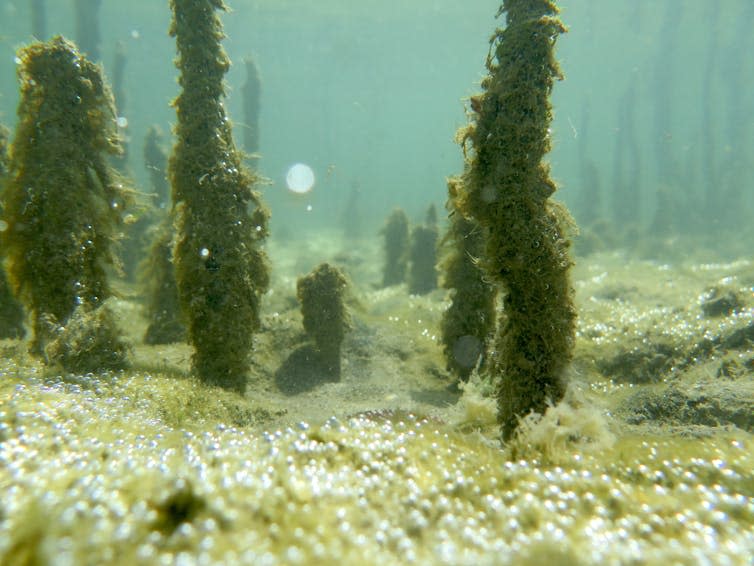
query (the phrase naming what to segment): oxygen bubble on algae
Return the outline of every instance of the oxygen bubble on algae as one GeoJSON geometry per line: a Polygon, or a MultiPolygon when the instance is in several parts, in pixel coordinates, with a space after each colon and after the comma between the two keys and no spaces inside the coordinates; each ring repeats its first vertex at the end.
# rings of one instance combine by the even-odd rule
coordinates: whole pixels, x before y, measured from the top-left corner
{"type": "Polygon", "coordinates": [[[314,187],[315,181],[315,176],[313,170],[307,165],[303,163],[296,163],[290,167],[286,175],[286,182],[288,189],[292,192],[299,194],[304,194],[309,192],[314,187]]]}

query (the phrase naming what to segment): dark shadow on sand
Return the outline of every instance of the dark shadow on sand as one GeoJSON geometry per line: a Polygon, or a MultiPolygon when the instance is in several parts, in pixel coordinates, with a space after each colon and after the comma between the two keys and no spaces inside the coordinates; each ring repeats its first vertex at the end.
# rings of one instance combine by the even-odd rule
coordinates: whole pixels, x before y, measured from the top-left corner
{"type": "Polygon", "coordinates": [[[325,383],[340,381],[339,372],[328,366],[323,362],[317,350],[312,345],[304,345],[295,350],[283,363],[275,374],[275,383],[281,392],[290,396],[309,391],[325,383]]]}

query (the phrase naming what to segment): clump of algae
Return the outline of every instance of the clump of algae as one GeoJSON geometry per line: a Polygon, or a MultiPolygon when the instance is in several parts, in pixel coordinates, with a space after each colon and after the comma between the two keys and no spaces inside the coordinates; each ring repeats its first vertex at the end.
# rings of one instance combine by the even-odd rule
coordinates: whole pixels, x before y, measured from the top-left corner
{"type": "Polygon", "coordinates": [[[174,231],[171,217],[166,217],[157,227],[154,234],[154,240],[147,252],[147,256],[142,265],[140,275],[146,298],[145,313],[148,323],[143,340],[147,345],[166,344],[184,341],[186,337],[186,330],[181,312],[173,260],[173,249],[174,231]]]}
{"type": "Polygon", "coordinates": [[[318,355],[326,371],[339,379],[341,368],[341,347],[347,330],[350,326],[350,316],[345,303],[345,295],[349,281],[340,269],[327,263],[322,263],[309,274],[297,280],[297,296],[300,301],[304,327],[307,333],[315,342],[318,355]]]}
{"type": "Polygon", "coordinates": [[[170,32],[176,39],[178,54],[176,65],[180,71],[181,94],[174,100],[177,116],[176,143],[168,166],[177,228],[177,241],[174,252],[176,277],[182,309],[186,319],[188,338],[194,349],[192,360],[193,369],[201,380],[243,393],[245,390],[253,333],[259,326],[260,299],[269,284],[268,266],[260,245],[268,233],[268,213],[253,187],[258,178],[243,166],[241,157],[234,144],[229,120],[222,105],[225,92],[223,78],[231,63],[220,44],[224,32],[216,11],[226,8],[221,0],[172,0],[170,4],[174,15],[170,32]]]}
{"type": "MultiPolygon", "coordinates": [[[[130,199],[120,179],[108,163],[107,157],[119,152],[112,95],[99,67],[81,56],[73,44],[58,36],[46,43],[33,43],[19,52],[20,64],[21,99],[18,110],[18,123],[11,152],[10,174],[5,193],[7,232],[5,236],[12,284],[32,315],[34,333],[31,351],[42,355],[51,341],[57,339],[74,314],[89,323],[85,331],[103,351],[88,350],[90,359],[77,355],[76,369],[103,369],[124,367],[128,348],[121,340],[110,316],[96,312],[112,294],[108,281],[108,268],[117,264],[113,249],[123,210],[130,199]],[[104,366],[98,365],[106,360],[112,361],[104,366]]],[[[56,354],[75,346],[53,349],[51,361],[66,363],[68,356],[56,358],[56,354]]]]}
{"type": "Polygon", "coordinates": [[[437,244],[438,236],[437,213],[434,205],[431,205],[427,212],[425,222],[413,228],[410,239],[409,255],[410,259],[408,277],[408,288],[410,294],[425,295],[437,288],[437,244]]]}
{"type": "Polygon", "coordinates": [[[385,260],[382,285],[386,287],[403,283],[406,279],[408,269],[409,249],[409,222],[406,213],[401,208],[396,208],[389,215],[381,232],[384,239],[384,248],[385,260]]]}
{"type": "Polygon", "coordinates": [[[470,141],[472,149],[461,180],[452,184],[456,194],[451,193],[454,208],[480,225],[484,235],[484,248],[480,263],[490,280],[502,288],[504,312],[491,351],[490,372],[496,380],[499,418],[504,438],[510,438],[520,419],[531,411],[543,414],[549,402],[558,402],[565,393],[564,371],[572,356],[576,317],[569,275],[571,264],[567,231],[568,215],[564,208],[548,200],[556,188],[542,159],[550,148],[549,127],[552,115],[549,97],[554,80],[562,75],[553,54],[555,39],[566,30],[556,16],[558,8],[551,0],[506,0],[498,12],[506,15],[507,27],[497,30],[491,41],[492,51],[486,64],[490,74],[482,80],[483,93],[470,99],[475,119],[461,134],[462,142],[470,141]]]}

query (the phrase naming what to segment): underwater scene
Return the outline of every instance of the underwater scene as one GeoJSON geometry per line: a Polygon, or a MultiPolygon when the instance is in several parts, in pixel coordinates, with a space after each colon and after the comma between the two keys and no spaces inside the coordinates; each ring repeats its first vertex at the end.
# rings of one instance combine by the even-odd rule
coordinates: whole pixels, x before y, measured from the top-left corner
{"type": "Polygon", "coordinates": [[[749,0],[478,0],[0,0],[0,564],[9,566],[131,564],[753,565],[754,561],[754,89],[754,3],[749,0]]]}

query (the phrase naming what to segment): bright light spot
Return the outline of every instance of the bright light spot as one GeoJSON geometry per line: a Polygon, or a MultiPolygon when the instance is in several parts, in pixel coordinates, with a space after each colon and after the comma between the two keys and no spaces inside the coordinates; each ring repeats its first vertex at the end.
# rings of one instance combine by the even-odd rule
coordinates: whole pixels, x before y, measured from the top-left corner
{"type": "Polygon", "coordinates": [[[311,212],[313,209],[312,205],[307,205],[306,210],[307,212],[311,212]]]}
{"type": "Polygon", "coordinates": [[[128,122],[127,118],[123,116],[119,116],[116,121],[118,128],[123,129],[127,128],[128,124],[128,122]]]}
{"type": "Polygon", "coordinates": [[[286,176],[286,183],[289,190],[298,194],[304,194],[310,191],[313,187],[315,183],[315,176],[313,171],[308,165],[301,163],[297,163],[290,167],[286,176]]]}
{"type": "Polygon", "coordinates": [[[202,259],[206,259],[209,257],[210,253],[209,249],[207,248],[202,248],[200,251],[200,256],[202,259]]]}
{"type": "Polygon", "coordinates": [[[132,39],[136,40],[140,38],[140,33],[138,30],[134,29],[133,29],[130,34],[132,39]]]}

